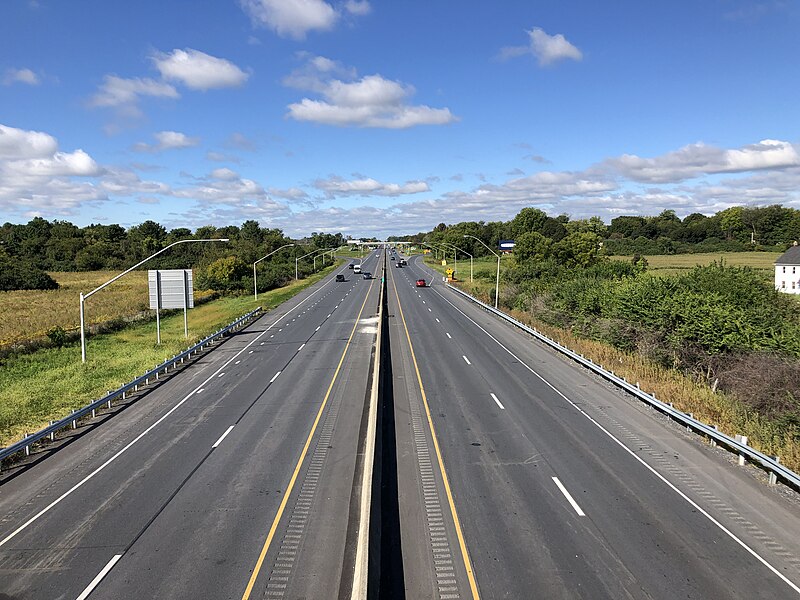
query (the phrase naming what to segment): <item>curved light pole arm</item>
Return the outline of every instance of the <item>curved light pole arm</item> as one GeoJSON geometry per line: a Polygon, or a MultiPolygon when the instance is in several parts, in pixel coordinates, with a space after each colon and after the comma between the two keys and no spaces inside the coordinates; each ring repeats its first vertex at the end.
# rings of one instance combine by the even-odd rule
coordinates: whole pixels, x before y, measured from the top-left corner
{"type": "Polygon", "coordinates": [[[296,280],[300,279],[299,278],[298,266],[299,260],[320,252],[322,250],[318,249],[296,258],[296,280]]]}
{"type": "Polygon", "coordinates": [[[496,283],[495,304],[495,308],[498,309],[499,299],[499,285],[500,267],[500,263],[501,255],[498,254],[493,250],[479,238],[472,235],[464,234],[464,238],[471,238],[476,240],[479,242],[493,254],[497,257],[497,266],[496,283]]]}
{"type": "Polygon", "coordinates": [[[165,247],[139,262],[86,294],[80,292],[80,319],[81,341],[81,352],[82,362],[86,363],[86,345],[85,328],[84,305],[86,299],[140,266],[174,246],[182,243],[201,242],[228,242],[229,238],[220,238],[216,239],[187,239],[174,242],[165,247]]]}
{"type": "Polygon", "coordinates": [[[451,243],[447,242],[442,242],[442,244],[448,245],[457,250],[470,257],[470,281],[473,282],[473,255],[458,247],[451,243]]]}
{"type": "Polygon", "coordinates": [[[276,253],[284,248],[296,246],[292,243],[284,245],[273,251],[269,253],[265,256],[257,260],[253,263],[254,285],[254,297],[257,301],[257,280],[256,265],[260,262],[276,253]]]}

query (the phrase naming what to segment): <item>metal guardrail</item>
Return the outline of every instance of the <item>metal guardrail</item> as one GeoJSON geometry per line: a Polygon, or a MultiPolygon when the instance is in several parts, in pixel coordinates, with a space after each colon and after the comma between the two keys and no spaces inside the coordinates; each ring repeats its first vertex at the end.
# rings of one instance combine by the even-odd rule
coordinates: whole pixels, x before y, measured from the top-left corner
{"type": "Polygon", "coordinates": [[[669,416],[689,429],[706,436],[715,444],[720,444],[732,450],[740,456],[739,464],[743,464],[746,459],[763,467],[769,474],[769,482],[774,485],[779,479],[800,491],[800,476],[780,463],[778,457],[769,456],[753,448],[746,443],[747,438],[742,436],[731,437],[719,431],[716,427],[697,420],[690,414],[678,410],[668,403],[659,400],[653,395],[641,390],[638,383],[634,385],[590,360],[551,339],[535,329],[527,326],[499,310],[482,302],[473,296],[446,282],[447,287],[490,312],[521,329],[619,387],[632,394],[650,406],[669,416]]]}
{"type": "Polygon", "coordinates": [[[31,446],[46,437],[53,441],[57,432],[67,428],[76,429],[79,420],[89,414],[94,418],[98,408],[105,406],[110,409],[115,399],[125,399],[128,393],[138,391],[140,386],[148,385],[151,379],[158,380],[160,372],[166,374],[170,368],[175,368],[203,348],[240,327],[262,311],[262,306],[238,318],[225,327],[213,333],[184,351],[122,386],[65,417],[60,420],[53,422],[47,427],[35,433],[28,435],[20,441],[0,450],[0,467],[5,459],[17,453],[22,452],[29,456],[31,446]]]}

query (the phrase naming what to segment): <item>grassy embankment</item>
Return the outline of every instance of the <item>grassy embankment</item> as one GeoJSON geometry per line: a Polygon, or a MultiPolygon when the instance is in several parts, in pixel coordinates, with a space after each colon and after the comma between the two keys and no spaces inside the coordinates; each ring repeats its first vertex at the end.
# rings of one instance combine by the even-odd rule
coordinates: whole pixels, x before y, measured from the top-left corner
{"type": "MultiPolygon", "coordinates": [[[[623,352],[603,343],[578,337],[569,331],[543,323],[529,313],[506,310],[515,318],[537,329],[546,335],[630,381],[639,382],[643,390],[653,393],[662,401],[671,402],[681,411],[691,413],[703,422],[716,425],[727,435],[741,434],[748,436],[750,445],[764,453],[780,456],[782,462],[795,471],[800,470],[800,446],[792,436],[782,432],[780,427],[729,395],[711,390],[676,371],[661,367],[635,354],[623,352]]],[[[771,277],[774,261],[778,253],[721,253],[688,255],[648,256],[649,270],[667,276],[687,271],[696,265],[707,265],[722,258],[730,266],[749,266],[771,277]]],[[[488,303],[492,303],[495,285],[493,277],[476,279],[470,284],[468,274],[463,278],[465,271],[459,263],[459,271],[462,276],[459,287],[488,303]]],[[[425,262],[443,274],[445,268],[429,257],[425,262]]],[[[496,260],[482,262],[480,271],[485,271],[489,265],[496,266],[496,260]]],[[[630,257],[613,257],[619,260],[630,260],[630,257]]]]}
{"type": "MultiPolygon", "coordinates": [[[[162,345],[156,345],[156,322],[139,323],[114,333],[89,337],[87,345],[87,364],[82,363],[79,343],[59,348],[45,348],[29,354],[14,355],[0,362],[0,448],[20,438],[24,433],[38,430],[50,420],[58,419],[121,385],[183,350],[191,344],[259,306],[268,309],[276,306],[328,274],[334,267],[329,267],[318,274],[259,295],[258,302],[250,295],[216,299],[190,310],[188,315],[189,339],[184,339],[183,312],[163,318],[161,322],[162,345]]],[[[140,310],[140,292],[146,302],[146,274],[133,273],[135,278],[126,283],[127,292],[119,291],[121,305],[132,312],[140,310]]],[[[68,298],[77,313],[76,289],[83,290],[90,289],[93,281],[105,281],[109,277],[99,274],[66,274],[64,280],[75,286],[68,298]]],[[[101,312],[101,296],[112,290],[113,285],[87,300],[87,313],[91,310],[98,320],[126,314],[111,307],[110,300],[104,303],[106,313],[101,312]]],[[[37,323],[38,329],[71,322],[68,315],[43,315],[39,321],[19,319],[18,324],[37,323]]],[[[1,314],[13,316],[7,302],[18,302],[17,292],[0,293],[1,314]]],[[[46,302],[37,296],[54,292],[27,292],[30,304],[46,307],[46,302]]],[[[6,334],[22,339],[23,332],[9,328],[6,334]]],[[[55,313],[60,312],[59,308],[45,310],[55,313]]]]}

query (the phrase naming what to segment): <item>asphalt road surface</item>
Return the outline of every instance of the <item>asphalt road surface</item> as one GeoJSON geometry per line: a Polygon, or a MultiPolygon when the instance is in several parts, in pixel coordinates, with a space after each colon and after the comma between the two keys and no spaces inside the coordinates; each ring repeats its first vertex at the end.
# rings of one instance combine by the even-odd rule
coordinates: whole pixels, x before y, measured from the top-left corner
{"type": "MultiPolygon", "coordinates": [[[[352,540],[347,527],[359,435],[376,330],[379,284],[341,268],[348,280],[336,283],[333,275],[277,308],[112,419],[34,467],[3,483],[0,491],[0,598],[8,600],[99,598],[242,598],[285,597],[334,598],[350,589],[342,566],[352,561],[352,540]]],[[[377,252],[364,260],[365,269],[377,270],[377,252]]]]}
{"type": "MultiPolygon", "coordinates": [[[[800,502],[782,487],[768,487],[756,469],[737,467],[728,454],[703,444],[701,440],[448,289],[416,256],[407,267],[386,269],[390,361],[382,421],[392,460],[383,460],[383,519],[395,524],[384,532],[385,598],[794,598],[800,595],[800,502]],[[433,284],[419,289],[414,282],[422,276],[433,284]]],[[[96,427],[85,427],[62,450],[0,477],[0,600],[162,598],[350,598],[363,439],[376,331],[380,280],[365,280],[344,267],[345,283],[331,276],[273,310],[96,427]]],[[[364,269],[379,274],[379,251],[363,260],[364,269]]]]}
{"type": "Polygon", "coordinates": [[[401,529],[407,597],[458,598],[797,598],[800,579],[800,514],[798,504],[717,453],[597,378],[445,288],[441,278],[415,257],[408,268],[390,268],[388,294],[395,389],[401,529]],[[423,276],[432,286],[418,289],[414,281],[423,276]]]}

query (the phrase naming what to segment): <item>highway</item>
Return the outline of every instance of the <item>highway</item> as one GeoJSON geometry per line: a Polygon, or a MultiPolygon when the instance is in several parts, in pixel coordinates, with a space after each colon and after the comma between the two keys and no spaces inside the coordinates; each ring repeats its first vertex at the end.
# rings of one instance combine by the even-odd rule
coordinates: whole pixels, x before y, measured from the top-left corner
{"type": "Polygon", "coordinates": [[[393,366],[398,453],[398,483],[405,586],[410,598],[797,598],[800,579],[800,513],[796,499],[788,501],[743,470],[730,465],[725,455],[710,452],[697,440],[589,374],[446,289],[440,277],[414,257],[407,268],[390,268],[388,293],[393,366]],[[434,284],[420,289],[413,284],[421,276],[434,284]]]}
{"type": "MultiPolygon", "coordinates": [[[[346,565],[353,562],[353,532],[347,529],[372,351],[376,332],[379,285],[341,268],[348,281],[335,283],[333,275],[278,307],[121,413],[41,463],[4,482],[0,490],[0,597],[4,599],[147,598],[238,598],[289,597],[331,598],[350,593],[346,565]]],[[[377,270],[376,252],[363,261],[365,269],[377,270]]]]}
{"type": "MultiPolygon", "coordinates": [[[[800,592],[800,502],[797,495],[765,484],[752,469],[736,467],[728,456],[451,291],[417,255],[402,269],[387,261],[386,282],[388,350],[379,429],[380,509],[380,589],[371,586],[371,598],[797,598],[800,592]],[[432,285],[420,288],[414,282],[422,276],[432,285]]],[[[26,469],[4,473],[0,483],[0,600],[160,598],[351,598],[366,417],[376,340],[380,279],[364,280],[343,266],[346,282],[335,282],[333,274],[271,311],[98,426],[83,432],[66,447],[26,469]]],[[[381,251],[363,258],[363,267],[380,277],[381,251]]]]}

